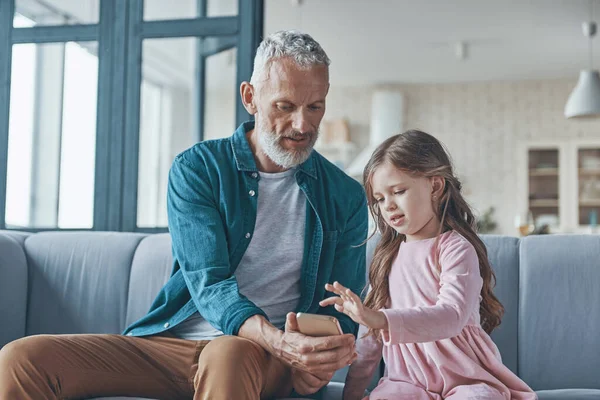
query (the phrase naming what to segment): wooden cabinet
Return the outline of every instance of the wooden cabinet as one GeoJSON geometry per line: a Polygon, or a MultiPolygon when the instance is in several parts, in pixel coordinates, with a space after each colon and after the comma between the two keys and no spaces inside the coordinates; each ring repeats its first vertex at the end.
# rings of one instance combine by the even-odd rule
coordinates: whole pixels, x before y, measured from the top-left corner
{"type": "Polygon", "coordinates": [[[524,216],[529,215],[537,229],[546,224],[551,232],[575,232],[579,233],[595,231],[600,211],[600,142],[580,141],[546,141],[520,143],[518,162],[519,180],[517,184],[518,207],[515,225],[523,224],[524,216]]]}

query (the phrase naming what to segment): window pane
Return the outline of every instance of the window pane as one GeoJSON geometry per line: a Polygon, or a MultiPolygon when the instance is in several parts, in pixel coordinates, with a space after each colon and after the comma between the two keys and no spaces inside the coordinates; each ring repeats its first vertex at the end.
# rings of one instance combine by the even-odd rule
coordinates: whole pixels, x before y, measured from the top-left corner
{"type": "Polygon", "coordinates": [[[235,123],[235,109],[238,92],[236,85],[236,63],[237,49],[233,48],[206,58],[206,88],[204,114],[204,140],[226,137],[230,136],[236,128],[235,123]]]}
{"type": "MultiPolygon", "coordinates": [[[[38,0],[16,0],[15,5],[16,13],[30,20],[37,25],[60,25],[83,24],[91,24],[98,23],[99,19],[99,0],[46,0],[42,1],[38,0]]],[[[22,27],[19,24],[15,14],[14,27],[22,27]]]]}
{"type": "Polygon", "coordinates": [[[144,20],[158,20],[179,19],[196,18],[198,14],[197,9],[197,0],[180,0],[168,2],[163,0],[144,0],[144,20]]]}
{"type": "MultiPolygon", "coordinates": [[[[197,18],[199,14],[197,5],[198,0],[178,0],[175,2],[167,2],[163,0],[144,0],[144,20],[158,20],[197,18]]],[[[238,0],[206,0],[207,10],[206,17],[230,16],[234,16],[238,14],[238,0]]]]}
{"type": "Polygon", "coordinates": [[[196,84],[195,71],[197,38],[178,38],[176,39],[160,39],[146,40],[143,44],[142,75],[143,75],[140,98],[140,134],[138,172],[138,199],[137,226],[143,227],[167,226],[166,209],[166,190],[169,168],[176,154],[198,142],[195,128],[197,116],[195,102],[195,90],[196,84]]]}
{"type": "MultiPolygon", "coordinates": [[[[141,89],[140,110],[140,133],[138,175],[137,227],[167,227],[166,194],[169,168],[175,156],[198,141],[198,126],[200,122],[198,117],[196,66],[199,58],[198,53],[199,40],[194,38],[144,40],[142,68],[143,77],[141,89]]],[[[206,139],[230,136],[235,128],[236,64],[235,59],[236,49],[229,49],[206,58],[205,80],[204,129],[206,139]]],[[[207,48],[215,49],[219,42],[213,39],[204,39],[207,48]]]]}
{"type": "Polygon", "coordinates": [[[9,129],[7,187],[6,210],[6,225],[11,225],[25,227],[29,226],[31,207],[31,172],[32,164],[34,105],[35,89],[36,48],[34,44],[13,45],[9,129]]]}
{"type": "Polygon", "coordinates": [[[234,16],[238,14],[238,0],[207,0],[207,17],[228,16],[234,16]]]}
{"type": "Polygon", "coordinates": [[[91,228],[93,223],[93,212],[97,79],[97,61],[95,46],[89,44],[60,43],[37,45],[32,44],[14,45],[13,50],[9,130],[6,225],[15,228],[91,228]]]}
{"type": "Polygon", "coordinates": [[[93,222],[96,134],[96,116],[98,61],[95,50],[92,54],[89,49],[82,47],[75,43],[67,43],[66,47],[62,126],[59,207],[58,224],[59,228],[92,228],[93,222]]]}
{"type": "Polygon", "coordinates": [[[13,23],[13,27],[19,28],[26,27],[30,27],[35,26],[35,25],[34,21],[19,14],[14,15],[13,23]]]}

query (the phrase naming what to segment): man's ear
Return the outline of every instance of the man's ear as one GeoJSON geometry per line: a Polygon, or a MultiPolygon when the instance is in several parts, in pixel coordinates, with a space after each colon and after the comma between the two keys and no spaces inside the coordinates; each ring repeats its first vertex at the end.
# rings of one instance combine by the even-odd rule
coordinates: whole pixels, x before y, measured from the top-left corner
{"type": "Polygon", "coordinates": [[[440,199],[444,191],[445,185],[445,179],[441,176],[433,176],[432,178],[431,176],[432,190],[432,198],[436,199],[440,199]]]}
{"type": "Polygon", "coordinates": [[[250,115],[255,115],[257,112],[257,108],[254,101],[255,99],[255,89],[253,85],[246,81],[243,81],[240,87],[240,93],[242,102],[245,108],[250,115]]]}

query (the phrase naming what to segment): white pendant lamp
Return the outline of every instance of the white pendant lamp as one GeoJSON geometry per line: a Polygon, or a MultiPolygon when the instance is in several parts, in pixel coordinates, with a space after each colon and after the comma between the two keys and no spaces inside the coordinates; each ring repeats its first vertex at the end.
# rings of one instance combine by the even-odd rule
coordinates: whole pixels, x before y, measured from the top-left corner
{"type": "MultiPolygon", "coordinates": [[[[600,76],[597,70],[594,70],[592,66],[593,62],[593,54],[592,39],[596,33],[596,23],[592,21],[582,23],[583,35],[589,38],[589,69],[580,71],[579,79],[577,84],[570,95],[566,104],[564,114],[568,118],[596,117],[600,116],[600,76]]],[[[592,0],[590,2],[590,16],[593,16],[592,0]]]]}
{"type": "Polygon", "coordinates": [[[600,116],[600,76],[597,70],[581,70],[578,82],[576,86],[573,90],[570,96],[565,107],[565,117],[570,118],[593,117],[600,116]]]}

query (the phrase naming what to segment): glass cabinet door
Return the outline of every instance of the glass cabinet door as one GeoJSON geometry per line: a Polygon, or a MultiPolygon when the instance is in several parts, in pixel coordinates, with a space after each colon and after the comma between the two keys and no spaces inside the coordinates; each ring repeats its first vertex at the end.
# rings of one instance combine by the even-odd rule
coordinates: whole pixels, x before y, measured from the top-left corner
{"type": "Polygon", "coordinates": [[[530,232],[521,232],[528,226],[533,230],[532,224],[536,229],[540,229],[545,226],[551,230],[557,228],[560,224],[560,209],[559,205],[560,195],[560,160],[558,148],[546,148],[542,149],[528,149],[528,197],[529,215],[522,217],[524,228],[519,227],[522,235],[532,233],[530,232]]]}
{"type": "Polygon", "coordinates": [[[580,147],[577,151],[577,164],[578,202],[577,206],[578,216],[578,224],[581,226],[587,226],[596,227],[598,223],[598,216],[600,213],[600,146],[594,147],[580,147]]]}

